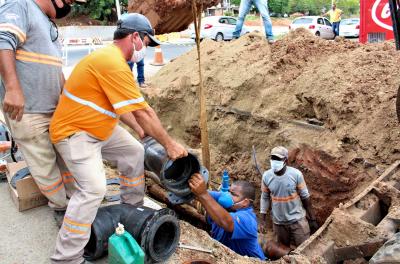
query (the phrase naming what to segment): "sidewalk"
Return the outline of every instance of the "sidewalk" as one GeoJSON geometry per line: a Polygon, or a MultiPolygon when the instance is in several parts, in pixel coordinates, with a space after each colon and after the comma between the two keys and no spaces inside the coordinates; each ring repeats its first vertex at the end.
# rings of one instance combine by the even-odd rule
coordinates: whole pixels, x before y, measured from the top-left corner
{"type": "MultiPolygon", "coordinates": [[[[43,206],[25,211],[19,213],[10,197],[8,182],[0,182],[0,246],[0,264],[45,264],[50,263],[49,259],[55,248],[55,242],[58,232],[58,228],[53,217],[53,211],[47,206],[43,206]]],[[[146,196],[144,205],[156,209],[162,208],[146,196]]],[[[107,257],[93,262],[95,264],[108,264],[107,257]]]]}

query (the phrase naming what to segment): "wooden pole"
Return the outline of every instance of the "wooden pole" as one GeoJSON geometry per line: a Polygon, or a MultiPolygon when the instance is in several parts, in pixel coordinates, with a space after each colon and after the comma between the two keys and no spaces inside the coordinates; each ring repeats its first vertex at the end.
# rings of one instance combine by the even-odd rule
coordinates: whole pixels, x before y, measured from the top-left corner
{"type": "Polygon", "coordinates": [[[199,83],[198,92],[200,103],[200,121],[201,137],[202,157],[202,161],[204,166],[211,172],[210,155],[208,135],[207,119],[206,100],[206,92],[203,85],[203,79],[201,67],[200,41],[201,17],[202,7],[202,3],[200,4],[200,8],[197,7],[196,0],[192,0],[192,9],[194,21],[194,25],[196,38],[196,44],[198,57],[199,75],[199,83]]]}

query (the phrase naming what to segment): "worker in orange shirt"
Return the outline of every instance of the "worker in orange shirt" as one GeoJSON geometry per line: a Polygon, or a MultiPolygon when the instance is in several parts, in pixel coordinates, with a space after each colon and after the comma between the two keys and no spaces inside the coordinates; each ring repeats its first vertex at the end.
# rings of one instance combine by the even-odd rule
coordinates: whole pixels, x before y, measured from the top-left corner
{"type": "Polygon", "coordinates": [[[77,189],[70,199],[62,226],[57,237],[55,252],[51,258],[52,263],[84,263],[83,254],[85,245],[89,241],[91,226],[106,192],[106,179],[103,164],[103,159],[107,160],[116,165],[120,173],[121,202],[136,205],[142,205],[145,191],[144,166],[144,148],[128,131],[118,125],[119,119],[138,133],[140,137],[148,135],[156,139],[166,150],[170,159],[174,160],[188,155],[185,148],[172,139],[163,127],[155,112],[143,98],[126,61],[139,61],[144,58],[145,46],[159,46],[149,20],[141,14],[129,14],[118,21],[113,44],[95,51],[80,61],[65,84],[64,89],[50,125],[50,133],[52,141],[66,163],[76,181],[77,189]]]}

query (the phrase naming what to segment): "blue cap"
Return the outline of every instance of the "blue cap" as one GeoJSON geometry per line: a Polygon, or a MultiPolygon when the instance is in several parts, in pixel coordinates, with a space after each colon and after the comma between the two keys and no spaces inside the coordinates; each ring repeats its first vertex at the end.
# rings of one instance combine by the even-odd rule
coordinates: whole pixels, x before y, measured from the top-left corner
{"type": "Polygon", "coordinates": [[[117,30],[115,31],[124,31],[128,33],[138,32],[146,34],[149,37],[150,41],[149,46],[153,47],[161,44],[161,42],[157,40],[155,36],[155,32],[151,25],[150,21],[144,15],[136,13],[130,13],[128,14],[124,14],[121,18],[117,23],[117,30]]]}

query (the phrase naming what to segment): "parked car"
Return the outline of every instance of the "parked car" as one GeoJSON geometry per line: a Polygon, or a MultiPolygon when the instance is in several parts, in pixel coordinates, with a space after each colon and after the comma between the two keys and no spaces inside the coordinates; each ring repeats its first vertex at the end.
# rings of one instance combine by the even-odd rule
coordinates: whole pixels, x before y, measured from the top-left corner
{"type": "Polygon", "coordinates": [[[333,39],[334,37],[334,33],[332,27],[332,25],[329,20],[323,17],[315,16],[302,16],[304,17],[300,17],[293,20],[289,27],[289,30],[294,30],[298,28],[305,28],[315,35],[325,39],[333,39]]]}
{"type": "Polygon", "coordinates": [[[342,19],[340,24],[339,31],[339,35],[345,37],[359,37],[360,27],[360,19],[358,18],[351,18],[347,19],[342,19]]]}
{"type": "MultiPolygon", "coordinates": [[[[209,38],[217,41],[230,40],[232,39],[232,35],[236,25],[237,19],[233,17],[227,16],[210,16],[202,19],[201,23],[200,38],[201,39],[205,38],[209,38]]],[[[191,38],[195,40],[195,33],[194,26],[192,23],[189,27],[191,38]]],[[[242,29],[241,35],[242,35],[247,33],[251,31],[244,25],[242,29]]]]}

